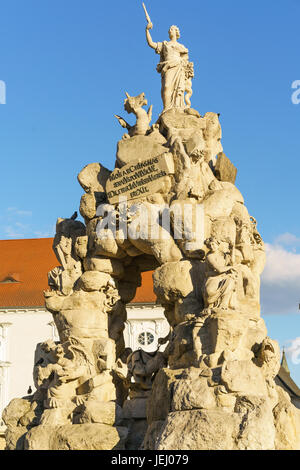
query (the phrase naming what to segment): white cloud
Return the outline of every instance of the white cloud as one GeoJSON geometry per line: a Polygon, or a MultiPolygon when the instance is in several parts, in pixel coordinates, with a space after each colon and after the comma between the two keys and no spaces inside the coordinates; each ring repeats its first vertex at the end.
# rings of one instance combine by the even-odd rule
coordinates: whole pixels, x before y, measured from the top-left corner
{"type": "Polygon", "coordinates": [[[278,244],[279,237],[277,237],[277,244],[266,244],[266,250],[267,260],[265,269],[262,275],[261,294],[262,314],[272,314],[297,313],[300,296],[300,254],[295,253],[286,249],[278,244]]]}
{"type": "Polygon", "coordinates": [[[10,215],[15,216],[32,216],[32,211],[26,210],[19,210],[18,208],[14,207],[8,207],[6,211],[10,213],[10,215]]]}
{"type": "Polygon", "coordinates": [[[277,245],[277,244],[282,245],[286,245],[295,247],[298,245],[300,245],[300,237],[295,236],[295,235],[288,232],[287,232],[280,235],[275,239],[274,244],[277,245]]]}
{"type": "Polygon", "coordinates": [[[29,226],[27,224],[19,223],[21,222],[16,222],[15,225],[17,227],[25,230],[28,229],[29,226]]]}
{"type": "Polygon", "coordinates": [[[15,227],[11,226],[6,226],[4,229],[6,236],[12,238],[24,238],[24,233],[18,232],[15,227]]]}
{"type": "Polygon", "coordinates": [[[290,343],[290,346],[284,349],[287,354],[291,359],[292,363],[296,365],[300,364],[300,337],[295,338],[295,339],[287,341],[287,343],[290,343]]]}
{"type": "MultiPolygon", "coordinates": [[[[266,249],[267,261],[265,269],[263,273],[263,281],[271,283],[282,284],[282,282],[289,281],[293,281],[297,278],[300,282],[300,255],[293,252],[288,251],[280,245],[276,245],[266,244],[266,249]]],[[[299,288],[300,290],[300,283],[299,288]]]]}
{"type": "Polygon", "coordinates": [[[54,231],[34,231],[33,234],[38,238],[47,238],[54,237],[55,233],[55,229],[54,231]]]}
{"type": "Polygon", "coordinates": [[[16,213],[16,215],[25,216],[32,216],[32,211],[21,210],[17,210],[16,213]]]}
{"type": "Polygon", "coordinates": [[[15,239],[30,238],[46,238],[53,237],[55,233],[55,225],[51,225],[41,226],[38,221],[35,221],[34,225],[28,218],[24,220],[21,216],[28,216],[32,215],[32,211],[20,211],[14,207],[10,207],[6,209],[5,223],[0,224],[0,238],[10,239],[9,238],[15,239]]]}

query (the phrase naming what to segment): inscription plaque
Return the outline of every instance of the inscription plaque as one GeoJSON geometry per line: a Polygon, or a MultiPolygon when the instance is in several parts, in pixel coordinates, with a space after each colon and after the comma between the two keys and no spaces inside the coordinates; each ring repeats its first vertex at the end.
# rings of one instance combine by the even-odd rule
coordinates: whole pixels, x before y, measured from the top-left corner
{"type": "Polygon", "coordinates": [[[120,169],[115,169],[111,174],[106,185],[106,192],[108,197],[109,203],[114,204],[119,202],[120,196],[126,196],[128,200],[143,197],[157,192],[161,186],[161,178],[174,173],[174,163],[172,153],[164,153],[162,155],[144,160],[140,159],[135,160],[124,166],[120,169]]]}

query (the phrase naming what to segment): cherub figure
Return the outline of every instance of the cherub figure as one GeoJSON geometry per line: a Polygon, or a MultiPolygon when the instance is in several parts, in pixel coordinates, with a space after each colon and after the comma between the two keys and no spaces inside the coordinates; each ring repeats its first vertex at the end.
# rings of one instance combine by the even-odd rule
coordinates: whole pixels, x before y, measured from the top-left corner
{"type": "Polygon", "coordinates": [[[145,135],[150,129],[149,125],[151,121],[152,117],[152,104],[149,108],[147,112],[143,109],[143,106],[146,106],[148,103],[144,93],[142,93],[136,97],[132,97],[126,92],[127,99],[124,102],[124,108],[128,114],[133,113],[137,117],[136,123],[133,127],[125,121],[121,116],[115,115],[122,127],[128,129],[128,134],[123,135],[123,138],[127,138],[132,137],[138,135],[145,135]]]}

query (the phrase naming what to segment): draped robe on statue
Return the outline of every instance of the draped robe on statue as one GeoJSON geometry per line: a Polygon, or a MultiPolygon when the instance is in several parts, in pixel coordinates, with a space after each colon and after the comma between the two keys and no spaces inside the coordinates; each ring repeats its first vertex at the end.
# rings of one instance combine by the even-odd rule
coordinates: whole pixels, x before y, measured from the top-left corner
{"type": "Polygon", "coordinates": [[[176,107],[183,108],[185,107],[184,96],[186,76],[186,69],[188,62],[188,49],[177,42],[166,41],[162,42],[157,42],[156,53],[160,54],[160,62],[157,66],[158,73],[161,73],[162,79],[162,96],[164,104],[166,105],[166,97],[170,96],[168,103],[165,109],[176,107]]]}

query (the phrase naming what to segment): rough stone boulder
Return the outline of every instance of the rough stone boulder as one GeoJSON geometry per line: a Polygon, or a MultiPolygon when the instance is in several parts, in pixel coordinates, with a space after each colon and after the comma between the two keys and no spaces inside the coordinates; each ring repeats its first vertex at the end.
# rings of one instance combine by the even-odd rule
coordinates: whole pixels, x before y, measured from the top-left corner
{"type": "Polygon", "coordinates": [[[25,450],[114,450],[124,450],[125,446],[125,442],[128,432],[127,428],[123,427],[113,427],[105,424],[91,423],[85,424],[71,424],[58,427],[49,428],[48,426],[39,426],[32,429],[26,436],[24,446],[25,450]]]}

